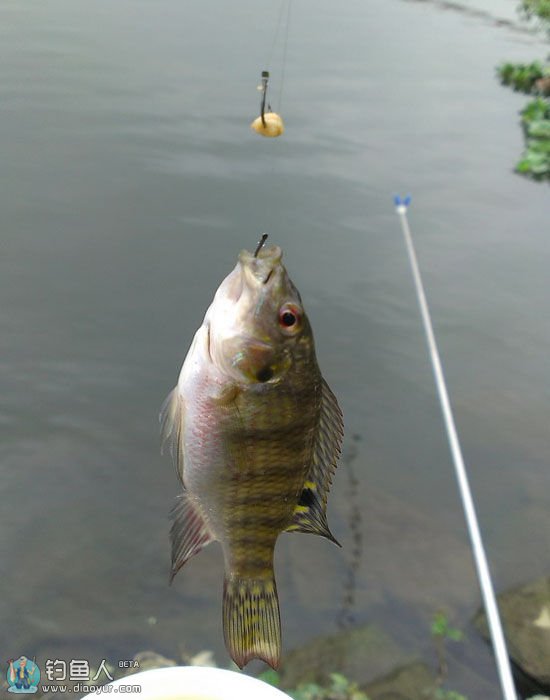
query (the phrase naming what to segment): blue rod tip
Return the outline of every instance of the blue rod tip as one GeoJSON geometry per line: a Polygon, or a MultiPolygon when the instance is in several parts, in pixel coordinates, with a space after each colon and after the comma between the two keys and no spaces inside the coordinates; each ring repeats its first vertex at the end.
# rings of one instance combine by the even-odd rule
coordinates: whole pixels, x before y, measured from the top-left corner
{"type": "Polygon", "coordinates": [[[407,194],[403,199],[400,195],[394,195],[394,203],[396,207],[403,207],[407,208],[410,204],[412,200],[411,194],[407,194]]]}

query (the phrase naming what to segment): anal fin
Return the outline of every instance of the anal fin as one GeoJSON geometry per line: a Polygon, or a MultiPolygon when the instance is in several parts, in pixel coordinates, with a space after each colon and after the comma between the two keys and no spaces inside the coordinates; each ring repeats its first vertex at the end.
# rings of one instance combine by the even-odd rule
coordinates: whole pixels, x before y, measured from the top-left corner
{"type": "Polygon", "coordinates": [[[177,499],[171,512],[172,524],[170,532],[172,548],[172,560],[170,578],[170,583],[189,558],[198,552],[214,539],[209,531],[204,519],[197,506],[185,490],[177,499]]]}

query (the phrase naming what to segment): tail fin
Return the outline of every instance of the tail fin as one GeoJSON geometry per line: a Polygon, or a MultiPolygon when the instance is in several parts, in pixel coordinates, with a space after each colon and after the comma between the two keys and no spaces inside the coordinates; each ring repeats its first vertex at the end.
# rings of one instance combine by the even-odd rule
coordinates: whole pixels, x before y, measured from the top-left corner
{"type": "Polygon", "coordinates": [[[231,574],[224,579],[223,622],[225,644],[232,658],[241,669],[253,658],[262,659],[274,669],[278,668],[281,651],[281,635],[279,605],[274,577],[248,580],[231,574]]]}

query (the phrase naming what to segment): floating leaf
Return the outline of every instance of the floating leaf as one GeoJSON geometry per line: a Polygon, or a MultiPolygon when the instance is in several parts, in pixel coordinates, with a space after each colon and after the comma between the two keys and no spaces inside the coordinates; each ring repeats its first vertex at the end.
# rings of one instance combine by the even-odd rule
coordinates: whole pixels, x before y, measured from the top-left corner
{"type": "Polygon", "coordinates": [[[463,638],[463,633],[458,629],[451,626],[446,615],[442,612],[438,612],[433,617],[431,625],[431,632],[432,636],[437,637],[447,638],[453,641],[461,641],[463,638]]]}
{"type": "Polygon", "coordinates": [[[538,18],[544,21],[550,21],[550,0],[522,0],[521,7],[523,13],[529,18],[538,18]]]}
{"type": "Polygon", "coordinates": [[[284,691],[295,700],[322,700],[324,691],[320,686],[314,683],[302,683],[294,690],[284,691]]]}
{"type": "Polygon", "coordinates": [[[280,687],[280,676],[278,672],[273,669],[268,669],[262,673],[257,677],[266,683],[275,687],[280,687]]]}
{"type": "Polygon", "coordinates": [[[431,627],[431,634],[434,636],[445,636],[448,624],[448,620],[444,613],[439,612],[435,614],[432,620],[431,627]]]}
{"type": "Polygon", "coordinates": [[[516,166],[516,171],[521,174],[528,174],[530,171],[530,164],[526,157],[524,158],[518,162],[516,166]]]}
{"type": "Polygon", "coordinates": [[[550,174],[550,162],[545,162],[537,164],[531,166],[531,172],[536,176],[544,176],[550,174]]]}
{"type": "Polygon", "coordinates": [[[462,695],[462,694],[452,690],[446,690],[442,688],[437,688],[432,696],[437,700],[467,700],[466,696],[462,695]]]}
{"type": "Polygon", "coordinates": [[[331,673],[330,676],[332,683],[332,689],[338,692],[345,691],[347,690],[350,684],[347,678],[341,674],[337,673],[331,673]]]}
{"type": "Polygon", "coordinates": [[[530,64],[517,64],[505,63],[496,69],[502,83],[510,85],[515,89],[529,93],[533,90],[536,81],[544,76],[548,70],[548,66],[544,65],[539,61],[535,61],[530,64]]]}
{"type": "MultiPolygon", "coordinates": [[[[517,164],[516,169],[520,173],[533,176],[536,179],[542,179],[543,176],[550,175],[550,153],[540,153],[530,148],[526,153],[525,157],[517,164]]],[[[546,143],[541,141],[536,143],[546,143]]]]}
{"type": "Polygon", "coordinates": [[[529,155],[529,152],[536,154],[537,156],[542,155],[546,157],[550,157],[550,139],[529,139],[527,143],[527,152],[529,155]]]}
{"type": "Polygon", "coordinates": [[[538,119],[531,122],[528,127],[528,135],[532,137],[539,138],[545,138],[550,139],[550,119],[538,119]]]}
{"type": "Polygon", "coordinates": [[[464,636],[461,630],[458,629],[453,627],[448,627],[447,632],[447,637],[453,641],[459,641],[463,640],[464,636]]]}

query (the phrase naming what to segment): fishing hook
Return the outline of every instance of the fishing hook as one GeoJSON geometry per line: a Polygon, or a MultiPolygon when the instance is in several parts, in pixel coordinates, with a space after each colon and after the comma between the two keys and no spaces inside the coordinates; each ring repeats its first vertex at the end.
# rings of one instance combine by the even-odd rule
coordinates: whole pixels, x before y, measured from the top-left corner
{"type": "Polygon", "coordinates": [[[257,258],[260,251],[264,245],[268,237],[268,233],[263,233],[265,234],[262,234],[261,238],[258,243],[254,253],[254,258],[257,258]]]}
{"type": "MultiPolygon", "coordinates": [[[[261,74],[262,85],[261,86],[262,93],[261,110],[261,118],[264,129],[266,126],[265,113],[266,99],[267,89],[269,78],[269,71],[264,70],[261,74]]],[[[268,104],[268,112],[271,108],[268,104]]]]}

